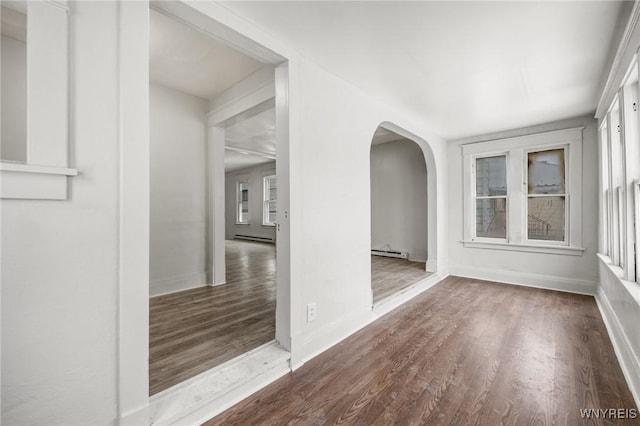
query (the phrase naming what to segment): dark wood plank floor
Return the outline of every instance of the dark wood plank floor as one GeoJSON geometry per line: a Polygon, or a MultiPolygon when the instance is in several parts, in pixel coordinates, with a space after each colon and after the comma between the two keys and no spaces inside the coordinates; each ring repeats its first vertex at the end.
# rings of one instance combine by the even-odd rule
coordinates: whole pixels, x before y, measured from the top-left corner
{"type": "Polygon", "coordinates": [[[228,240],[226,244],[226,262],[227,284],[215,287],[204,287],[156,297],[150,299],[150,394],[152,395],[227,361],[274,339],[275,335],[275,305],[276,297],[275,274],[275,245],[265,243],[228,240]]]}
{"type": "Polygon", "coordinates": [[[371,255],[371,261],[373,300],[374,304],[411,285],[432,274],[425,271],[425,262],[414,262],[402,259],[371,255]]]}
{"type": "Polygon", "coordinates": [[[206,423],[210,425],[292,424],[297,425],[346,424],[364,425],[383,424],[416,425],[544,425],[633,424],[634,420],[611,422],[581,420],[579,408],[636,408],[617,362],[597,307],[592,297],[459,278],[449,277],[441,283],[315,358],[296,371],[287,375],[206,423]]]}

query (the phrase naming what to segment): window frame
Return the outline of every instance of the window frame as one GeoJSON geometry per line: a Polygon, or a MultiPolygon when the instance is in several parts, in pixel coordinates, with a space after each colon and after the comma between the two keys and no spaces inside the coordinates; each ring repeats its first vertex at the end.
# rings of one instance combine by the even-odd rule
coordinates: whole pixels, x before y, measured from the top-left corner
{"type": "Polygon", "coordinates": [[[250,195],[249,180],[238,179],[236,182],[236,225],[250,225],[250,195]],[[246,185],[247,195],[247,208],[246,221],[241,221],[242,211],[242,200],[241,187],[243,184],[246,185]]]}
{"type": "Polygon", "coordinates": [[[69,179],[78,175],[78,170],[69,166],[69,114],[70,108],[69,85],[69,65],[70,11],[67,0],[51,1],[25,2],[27,14],[27,122],[26,163],[0,160],[0,199],[65,200],[69,198],[69,179]]]}
{"type": "Polygon", "coordinates": [[[570,191],[568,171],[568,160],[570,153],[570,149],[568,144],[560,144],[562,145],[549,146],[539,149],[535,147],[524,149],[523,156],[524,165],[523,166],[523,179],[525,191],[524,198],[524,223],[525,227],[523,234],[525,244],[536,245],[548,245],[569,246],[569,221],[570,191]],[[528,154],[561,149],[564,150],[564,193],[560,194],[529,194],[528,189],[528,154]],[[542,198],[545,197],[565,197],[564,220],[564,238],[562,241],[552,240],[530,239],[528,235],[528,222],[529,211],[528,202],[529,198],[542,198]]]}
{"type": "Polygon", "coordinates": [[[473,200],[472,202],[474,211],[476,211],[477,201],[479,199],[505,199],[505,213],[506,219],[505,234],[505,238],[495,237],[477,237],[477,223],[475,213],[474,213],[473,228],[473,240],[479,242],[487,242],[491,243],[496,242],[500,242],[507,243],[509,234],[509,189],[510,187],[508,179],[509,161],[509,156],[507,151],[502,151],[500,152],[493,152],[486,154],[473,155],[471,163],[473,182],[472,188],[473,194],[473,200]],[[507,193],[503,196],[477,196],[476,175],[477,172],[476,167],[478,159],[499,157],[505,156],[505,176],[507,187],[507,193]]]}
{"type": "Polygon", "coordinates": [[[464,226],[462,243],[466,247],[535,252],[554,254],[581,255],[585,250],[582,246],[582,127],[571,128],[462,145],[463,161],[463,192],[464,226]],[[528,198],[527,179],[527,167],[528,153],[556,149],[565,149],[565,241],[555,241],[528,239],[527,230],[527,202],[528,198]],[[475,159],[506,154],[507,165],[507,239],[477,237],[475,226],[475,159]]]}
{"type": "Polygon", "coordinates": [[[275,180],[276,184],[276,192],[277,190],[277,177],[274,173],[273,175],[269,175],[263,176],[263,215],[262,225],[265,226],[275,227],[277,225],[277,221],[271,222],[269,220],[269,206],[271,202],[276,203],[276,210],[277,208],[277,197],[273,200],[269,199],[270,192],[267,187],[267,182],[271,180],[275,180]]]}

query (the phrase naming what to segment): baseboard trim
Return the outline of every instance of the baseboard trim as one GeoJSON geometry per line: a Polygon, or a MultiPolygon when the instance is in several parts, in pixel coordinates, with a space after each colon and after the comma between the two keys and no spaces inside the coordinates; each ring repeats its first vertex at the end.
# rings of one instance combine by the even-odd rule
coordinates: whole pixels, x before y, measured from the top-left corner
{"type": "Polygon", "coordinates": [[[636,404],[636,408],[640,408],[640,361],[632,349],[630,342],[615,313],[605,293],[599,286],[595,299],[606,327],[609,336],[622,371],[636,404]]]}
{"type": "Polygon", "coordinates": [[[149,289],[150,293],[150,297],[155,297],[174,293],[191,289],[207,286],[207,278],[205,272],[198,272],[180,276],[160,279],[150,281],[149,289]]]}
{"type": "Polygon", "coordinates": [[[457,276],[498,282],[503,283],[552,290],[563,292],[595,296],[596,285],[595,281],[554,276],[519,272],[463,266],[450,266],[450,274],[457,276]]]}

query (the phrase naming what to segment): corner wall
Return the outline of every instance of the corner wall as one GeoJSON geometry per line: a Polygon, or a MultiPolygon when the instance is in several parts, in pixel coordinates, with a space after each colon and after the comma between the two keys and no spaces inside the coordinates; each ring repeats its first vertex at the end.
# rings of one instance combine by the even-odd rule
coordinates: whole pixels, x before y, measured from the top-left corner
{"type": "Polygon", "coordinates": [[[481,136],[451,142],[449,146],[449,202],[448,209],[450,220],[448,229],[450,268],[450,274],[508,283],[595,295],[598,272],[596,255],[598,246],[597,239],[598,213],[597,194],[598,178],[597,173],[597,122],[590,115],[546,124],[481,136]],[[492,140],[576,127],[584,126],[582,150],[583,189],[582,200],[582,239],[585,250],[582,255],[576,256],[475,248],[465,248],[462,243],[463,237],[463,195],[462,144],[492,140]]]}
{"type": "Polygon", "coordinates": [[[150,280],[150,297],[206,285],[206,174],[205,167],[206,153],[208,100],[199,98],[156,84],[150,84],[150,280]]]}

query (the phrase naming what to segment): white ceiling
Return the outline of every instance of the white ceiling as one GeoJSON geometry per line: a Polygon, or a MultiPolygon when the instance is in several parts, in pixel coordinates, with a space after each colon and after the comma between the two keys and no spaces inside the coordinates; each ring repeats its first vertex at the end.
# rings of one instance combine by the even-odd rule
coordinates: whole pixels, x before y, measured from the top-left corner
{"type": "Polygon", "coordinates": [[[536,124],[594,112],[622,3],[609,1],[533,2],[269,2],[243,2],[225,2],[227,7],[279,37],[303,54],[342,78],[360,87],[376,98],[390,103],[425,120],[433,131],[448,139],[453,139],[536,124]]]}
{"type": "MultiPolygon", "coordinates": [[[[211,100],[263,67],[273,65],[265,65],[211,38],[203,33],[152,9],[150,13],[151,30],[150,39],[150,81],[198,97],[211,100]]],[[[275,112],[273,106],[245,112],[226,128],[225,170],[230,171],[273,161],[276,153],[275,122],[275,112]]]]}
{"type": "Polygon", "coordinates": [[[272,106],[271,108],[229,126],[225,130],[225,146],[229,148],[225,150],[225,170],[230,171],[264,163],[274,160],[276,155],[275,110],[272,106]]]}
{"type": "Polygon", "coordinates": [[[258,70],[265,65],[227,46],[216,41],[203,33],[152,9],[150,13],[150,81],[196,96],[207,99],[215,98],[226,90],[258,70]]]}

